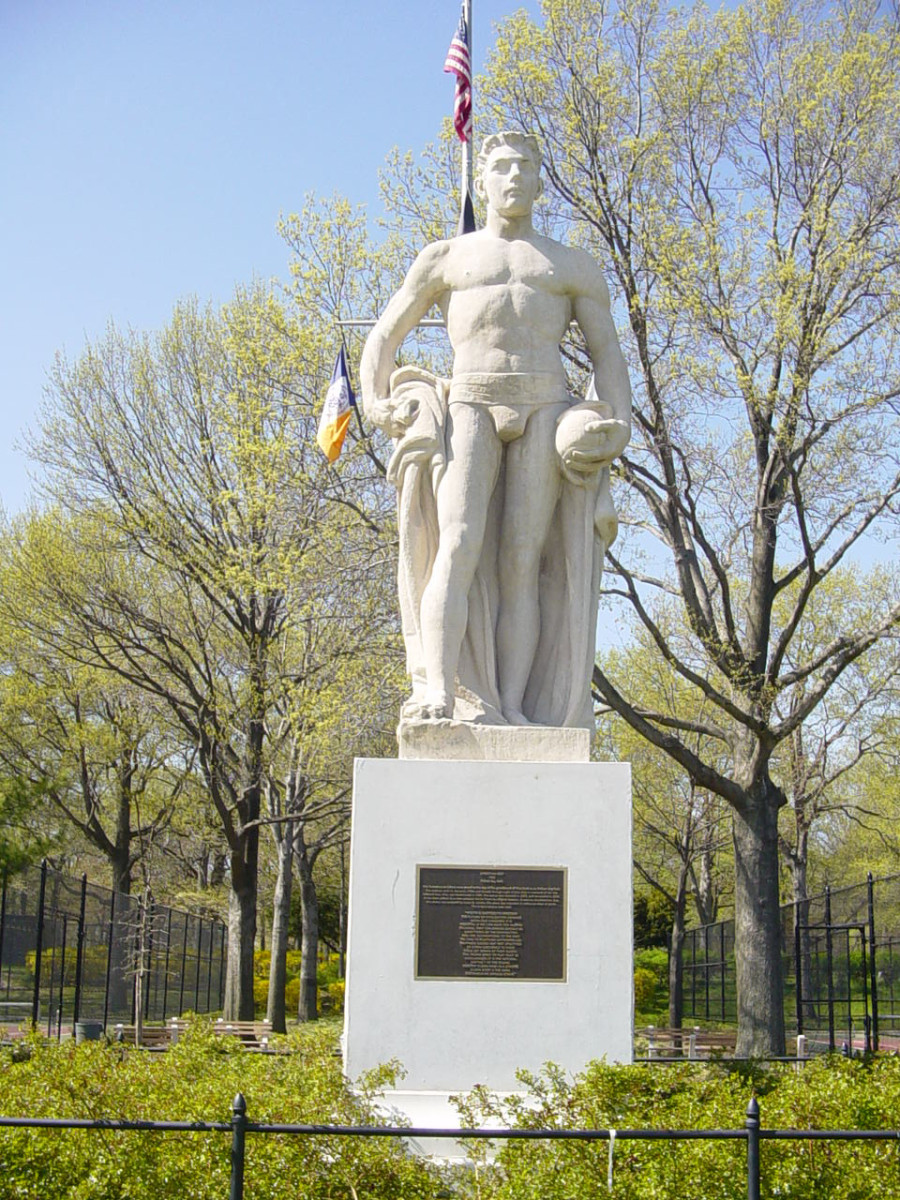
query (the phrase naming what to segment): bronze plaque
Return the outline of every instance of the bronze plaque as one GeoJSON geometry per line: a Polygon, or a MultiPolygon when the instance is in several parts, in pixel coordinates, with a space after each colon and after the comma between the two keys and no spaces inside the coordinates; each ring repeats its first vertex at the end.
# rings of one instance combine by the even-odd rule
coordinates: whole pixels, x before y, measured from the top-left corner
{"type": "Polygon", "coordinates": [[[566,977],[566,869],[560,868],[421,866],[417,868],[416,975],[417,979],[479,979],[517,981],[540,980],[564,981],[566,977]]]}

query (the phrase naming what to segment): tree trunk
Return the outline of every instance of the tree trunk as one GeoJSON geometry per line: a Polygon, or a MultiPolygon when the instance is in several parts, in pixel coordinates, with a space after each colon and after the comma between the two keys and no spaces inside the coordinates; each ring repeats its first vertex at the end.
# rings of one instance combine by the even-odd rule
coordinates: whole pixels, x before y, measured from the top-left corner
{"type": "Polygon", "coordinates": [[[739,1057],[781,1056],[785,1053],[782,952],[779,895],[779,853],[777,819],[783,796],[770,781],[765,781],[740,810],[734,810],[732,824],[735,865],[735,956],[738,1011],[738,1035],[735,1053],[739,1057]]]}
{"type": "Polygon", "coordinates": [[[264,672],[257,662],[250,676],[251,693],[256,699],[255,709],[247,723],[247,736],[242,775],[243,782],[237,807],[242,828],[237,851],[232,850],[228,922],[228,952],[223,1016],[227,1020],[252,1021],[256,1015],[253,989],[258,893],[259,826],[262,786],[262,753],[265,735],[264,713],[262,706],[264,672]]]}
{"type": "Polygon", "coordinates": [[[302,1022],[316,1020],[318,1016],[317,999],[317,967],[319,932],[319,914],[317,894],[312,869],[312,863],[303,835],[302,824],[296,830],[294,852],[301,884],[301,910],[302,926],[300,990],[298,1012],[298,1019],[302,1022]]]}
{"type": "Polygon", "coordinates": [[[714,862],[714,848],[713,839],[711,835],[705,838],[700,856],[700,868],[694,895],[694,900],[700,926],[710,925],[716,922],[718,913],[718,889],[715,877],[714,862]]]}
{"type": "Polygon", "coordinates": [[[286,1008],[285,1003],[286,963],[292,887],[293,847],[293,822],[289,822],[280,830],[277,859],[277,875],[273,900],[273,914],[270,943],[271,958],[266,1018],[271,1022],[273,1032],[286,1033],[286,1008]]]}
{"type": "Polygon", "coordinates": [[[133,954],[134,924],[135,907],[131,900],[132,881],[130,868],[129,839],[122,838],[117,829],[117,836],[113,851],[109,856],[112,878],[112,890],[116,893],[111,934],[112,944],[110,950],[108,1008],[111,1016],[127,1021],[131,1003],[129,992],[133,954]]]}
{"type": "Polygon", "coordinates": [[[237,885],[232,871],[232,887],[229,894],[228,919],[228,946],[223,1015],[225,1020],[252,1021],[255,1015],[253,990],[256,925],[257,890],[255,884],[255,874],[253,885],[241,887],[237,885]]]}
{"type": "Polygon", "coordinates": [[[683,1018],[683,946],[685,935],[685,918],[690,865],[689,848],[685,846],[685,854],[682,860],[677,887],[669,945],[668,978],[668,1018],[670,1029],[681,1029],[683,1018]]]}

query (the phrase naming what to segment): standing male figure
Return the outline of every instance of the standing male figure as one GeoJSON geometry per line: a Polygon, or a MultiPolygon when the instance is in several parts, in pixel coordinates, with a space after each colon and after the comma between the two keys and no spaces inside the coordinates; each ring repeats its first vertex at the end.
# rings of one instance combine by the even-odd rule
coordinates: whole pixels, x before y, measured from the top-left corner
{"type": "MultiPolygon", "coordinates": [[[[541,612],[541,564],[564,488],[588,489],[596,497],[605,466],[626,447],[630,434],[630,385],[610,313],[608,287],[590,255],[537,234],[532,223],[532,207],[541,189],[539,144],[533,135],[505,131],[486,139],[479,156],[476,189],[487,204],[485,229],[425,246],[368,338],[360,366],[362,401],[368,418],[400,441],[399,455],[416,424],[421,405],[402,389],[390,394],[395,355],[404,338],[436,303],[444,314],[454,355],[453,373],[445,399],[440,470],[434,474],[438,537],[427,580],[423,578],[417,627],[426,687],[410,714],[427,720],[452,717],[461,649],[470,617],[470,591],[485,550],[489,513],[497,523],[492,553],[491,615],[478,637],[482,659],[492,644],[500,720],[516,725],[546,721],[547,706],[526,701],[540,683],[534,679],[536,651],[555,612],[541,612]],[[568,392],[558,346],[572,319],[580,326],[593,364],[596,393],[585,405],[575,405],[568,392]]],[[[594,624],[599,570],[582,563],[589,592],[594,578],[594,624]]],[[[553,723],[582,723],[560,715],[553,723]]],[[[588,678],[578,684],[587,696],[588,678]]],[[[563,570],[570,571],[568,549],[563,570]]]]}

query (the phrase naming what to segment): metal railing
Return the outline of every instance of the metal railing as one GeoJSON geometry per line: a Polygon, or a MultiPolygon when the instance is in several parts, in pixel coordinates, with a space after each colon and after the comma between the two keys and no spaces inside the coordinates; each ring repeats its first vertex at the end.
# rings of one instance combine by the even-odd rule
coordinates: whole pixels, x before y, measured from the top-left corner
{"type": "MultiPolygon", "coordinates": [[[[826,888],[823,894],[781,907],[781,933],[785,987],[785,1021],[787,1030],[806,1035],[811,1043],[833,1052],[846,1040],[853,1047],[877,1051],[882,1037],[900,1038],[900,955],[894,952],[900,945],[900,874],[876,879],[870,873],[866,882],[839,888],[826,888]]],[[[683,947],[683,1011],[686,1022],[699,1019],[733,1025],[737,1022],[733,920],[687,930],[683,947]]]]}
{"type": "Polygon", "coordinates": [[[749,1102],[743,1127],[728,1129],[665,1129],[437,1128],[390,1126],[351,1126],[324,1124],[289,1124],[252,1122],[248,1117],[245,1099],[239,1092],[233,1103],[230,1122],[221,1122],[54,1118],[0,1117],[0,1128],[74,1129],[131,1132],[152,1132],[231,1133],[231,1168],[228,1200],[243,1200],[247,1136],[279,1134],[312,1137],[373,1137],[405,1139],[447,1139],[457,1142],[472,1140],[494,1141],[501,1140],[608,1142],[609,1150],[607,1184],[612,1192],[615,1144],[621,1141],[744,1141],[746,1145],[747,1200],[761,1200],[760,1144],[762,1140],[801,1141],[900,1141],[900,1130],[845,1130],[773,1129],[761,1127],[759,1103],[754,1096],[749,1102]]]}

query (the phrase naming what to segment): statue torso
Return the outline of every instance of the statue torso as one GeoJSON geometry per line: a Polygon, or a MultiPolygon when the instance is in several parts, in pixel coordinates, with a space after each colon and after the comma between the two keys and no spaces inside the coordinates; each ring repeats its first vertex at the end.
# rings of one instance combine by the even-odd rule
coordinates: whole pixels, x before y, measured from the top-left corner
{"type": "Polygon", "coordinates": [[[544,238],[506,240],[483,231],[448,242],[443,272],[445,291],[442,301],[454,355],[454,373],[473,371],[504,373],[519,372],[562,373],[558,347],[572,316],[572,299],[577,282],[572,276],[571,258],[565,247],[544,238]]]}

